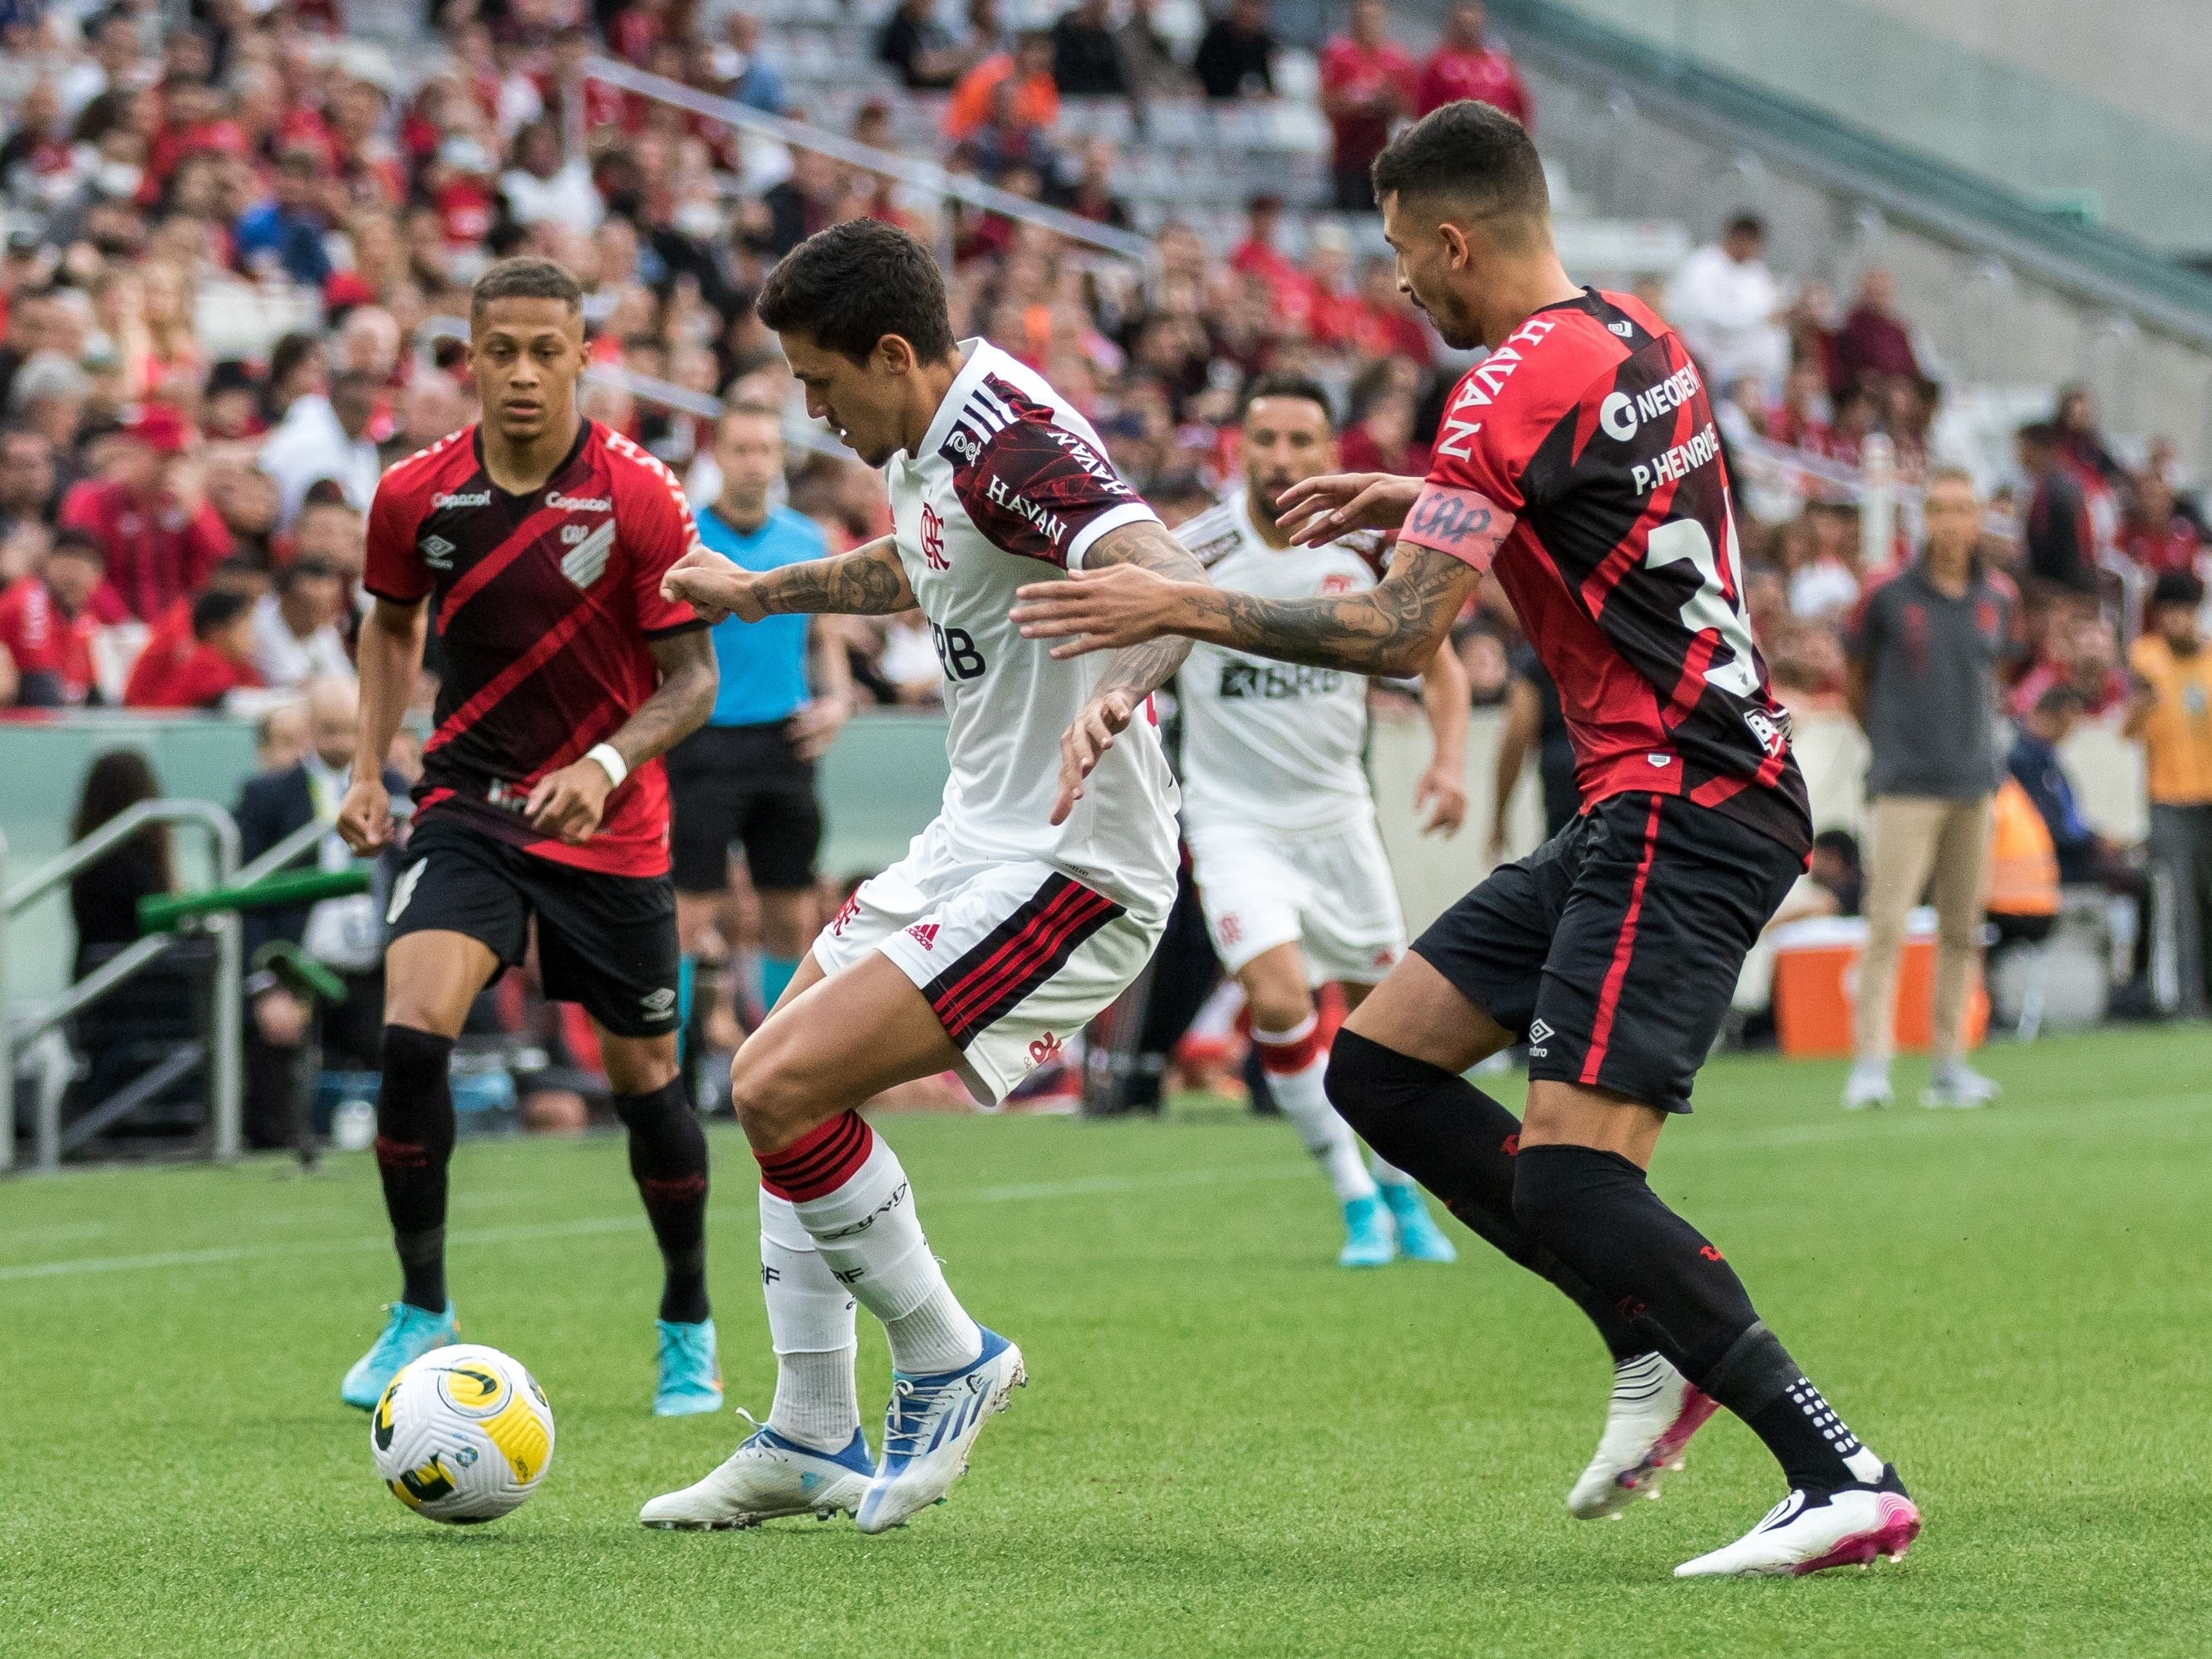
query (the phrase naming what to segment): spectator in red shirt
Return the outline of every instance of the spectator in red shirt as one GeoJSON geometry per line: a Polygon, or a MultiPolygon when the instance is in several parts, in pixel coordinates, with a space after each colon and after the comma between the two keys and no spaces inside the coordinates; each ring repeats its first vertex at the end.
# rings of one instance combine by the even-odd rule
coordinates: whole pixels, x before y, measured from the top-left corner
{"type": "Polygon", "coordinates": [[[1341,212],[1372,213],[1376,210],[1370,176],[1370,165],[1388,143],[1393,121],[1410,112],[1419,70],[1409,54],[1384,36],[1387,15],[1382,0],[1352,0],[1348,33],[1328,42],[1319,61],[1322,109],[1333,125],[1335,207],[1341,212]]]}
{"type": "Polygon", "coordinates": [[[1312,252],[1307,271],[1314,295],[1309,331],[1315,343],[1333,350],[1351,346],[1363,307],[1358,290],[1350,280],[1352,266],[1353,242],[1347,229],[1334,222],[1323,222],[1314,226],[1311,234],[1312,252]]]}
{"type": "Polygon", "coordinates": [[[1417,405],[1410,386],[1411,370],[1401,362],[1385,360],[1370,365],[1355,380],[1351,390],[1353,421],[1341,439],[1341,463],[1345,471],[1379,471],[1411,476],[1425,475],[1431,461],[1430,447],[1413,440],[1417,405]]]}
{"type": "Polygon", "coordinates": [[[16,702],[24,707],[61,707],[83,704],[94,684],[90,641],[98,626],[90,603],[103,578],[104,566],[97,543],[82,531],[61,531],[41,570],[24,576],[0,593],[0,643],[21,676],[16,702]]]}
{"type": "Polygon", "coordinates": [[[1462,0],[1449,15],[1443,40],[1423,69],[1415,112],[1423,116],[1448,103],[1465,100],[1479,100],[1501,109],[1533,131],[1533,109],[1527,90],[1506,48],[1486,40],[1486,9],[1479,0],[1462,0]]]}
{"type": "Polygon", "coordinates": [[[143,404],[124,424],[108,477],[79,483],[66,495],[58,518],[62,526],[88,530],[102,549],[106,571],[105,591],[130,614],[149,621],[177,599],[201,587],[216,563],[232,550],[231,534],[202,492],[198,461],[186,452],[193,434],[180,413],[166,404],[143,404]]]}
{"type": "Polygon", "coordinates": [[[1280,323],[1291,332],[1304,332],[1310,322],[1314,297],[1313,285],[1307,275],[1274,245],[1284,204],[1279,198],[1269,193],[1252,197],[1248,206],[1248,235],[1230,256],[1231,267],[1241,274],[1259,278],[1267,284],[1280,323]]]}
{"type": "Polygon", "coordinates": [[[1387,257],[1371,256],[1361,264],[1359,289],[1360,313],[1352,326],[1352,340],[1362,355],[1372,357],[1402,356],[1425,368],[1431,362],[1431,350],[1425,329],[1398,287],[1395,261],[1387,257]]]}
{"type": "Polygon", "coordinates": [[[125,704],[133,708],[214,709],[235,688],[260,686],[261,681],[252,665],[252,602],[240,592],[214,587],[194,599],[191,606],[191,638],[157,650],[151,645],[142,653],[126,684],[125,704]]]}
{"type": "Polygon", "coordinates": [[[1836,337],[1834,349],[1838,391],[1869,386],[1873,381],[1902,378],[1917,382],[1923,377],[1908,332],[1896,313],[1893,283],[1888,271],[1875,266],[1863,273],[1856,301],[1836,337]]]}
{"type": "Polygon", "coordinates": [[[2142,571],[2153,575],[2175,570],[2193,574],[2203,547],[2197,527],[2177,510],[2175,494],[2161,472],[2148,469],[2136,480],[2134,505],[2128,514],[2120,539],[2121,550],[2142,571]]]}
{"type": "Polygon", "coordinates": [[[1826,418],[1827,384],[1820,364],[1811,358],[1802,358],[1793,364],[1784,379],[1781,401],[1767,413],[1765,434],[1771,442],[1784,447],[1824,453],[1829,430],[1826,418]]]}

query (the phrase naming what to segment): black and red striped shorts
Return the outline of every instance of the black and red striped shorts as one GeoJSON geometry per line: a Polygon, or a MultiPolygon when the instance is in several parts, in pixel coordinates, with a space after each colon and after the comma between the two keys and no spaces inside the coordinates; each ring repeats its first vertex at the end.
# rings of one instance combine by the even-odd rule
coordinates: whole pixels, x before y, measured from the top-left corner
{"type": "Polygon", "coordinates": [[[1411,947],[1499,1025],[1526,1036],[1530,1078],[1596,1086],[1671,1112],[1688,1112],[1694,1079],[1721,1030],[1748,950],[1805,866],[1801,854],[1726,814],[1674,795],[1627,793],[1601,800],[1526,858],[1501,866],[1435,921],[1411,947]]]}

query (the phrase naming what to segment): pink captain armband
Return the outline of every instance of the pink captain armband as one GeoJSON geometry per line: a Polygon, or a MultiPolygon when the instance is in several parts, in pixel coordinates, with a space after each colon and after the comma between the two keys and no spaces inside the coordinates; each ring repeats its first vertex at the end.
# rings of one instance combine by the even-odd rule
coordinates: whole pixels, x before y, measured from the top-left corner
{"type": "Polygon", "coordinates": [[[1498,550],[1516,523],[1514,516],[1474,489],[1428,481],[1398,532],[1398,542],[1424,546],[1459,559],[1478,570],[1487,570],[1498,550]]]}

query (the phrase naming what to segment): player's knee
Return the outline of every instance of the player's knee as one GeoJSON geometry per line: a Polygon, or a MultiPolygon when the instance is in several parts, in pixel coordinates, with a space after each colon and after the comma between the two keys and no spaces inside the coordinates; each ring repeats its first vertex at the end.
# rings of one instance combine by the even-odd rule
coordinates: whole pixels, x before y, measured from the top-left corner
{"type": "Polygon", "coordinates": [[[641,1096],[664,1090],[679,1075],[675,1035],[641,1039],[615,1038],[603,1032],[600,1040],[602,1060],[611,1087],[617,1096],[641,1096]]]}
{"type": "Polygon", "coordinates": [[[732,1110],[754,1146],[781,1145],[795,1132],[802,1132],[818,1112],[816,1093],[802,1074],[801,1058],[793,1045],[778,1039],[775,1032],[764,1030],[748,1039],[732,1059],[731,1079],[732,1110]]]}

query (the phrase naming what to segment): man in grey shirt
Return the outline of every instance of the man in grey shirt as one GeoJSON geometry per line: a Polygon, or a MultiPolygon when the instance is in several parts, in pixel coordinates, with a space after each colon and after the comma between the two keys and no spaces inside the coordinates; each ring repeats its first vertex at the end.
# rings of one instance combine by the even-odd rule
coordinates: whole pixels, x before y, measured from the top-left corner
{"type": "Polygon", "coordinates": [[[1990,802],[2001,773],[1992,727],[1999,666],[2017,651],[2017,596],[2007,579],[1983,569],[1977,555],[1983,507],[1969,474],[1940,470],[1929,478],[1925,503],[1926,540],[1921,558],[1867,590],[1848,629],[1846,698],[1869,738],[1870,848],[1864,903],[1869,935],[1860,966],[1856,1011],[1856,1060],[1842,1102],[1853,1109],[1889,1103],[1895,974],[1908,914],[1931,884],[1938,921],[1933,1017],[1933,1077],[1921,1100],[1927,1106],[1979,1107],[1995,1097],[1999,1088],[1962,1060],[1964,1013],[1979,950],[1990,802]]]}

